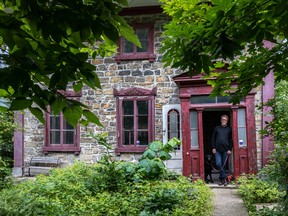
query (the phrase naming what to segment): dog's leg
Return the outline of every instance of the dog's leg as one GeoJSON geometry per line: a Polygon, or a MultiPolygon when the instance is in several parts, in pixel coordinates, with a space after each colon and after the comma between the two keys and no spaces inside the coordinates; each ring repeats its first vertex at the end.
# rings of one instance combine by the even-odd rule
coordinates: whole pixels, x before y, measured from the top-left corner
{"type": "Polygon", "coordinates": [[[211,183],[215,183],[214,182],[212,178],[212,173],[210,172],[209,174],[211,183]]]}

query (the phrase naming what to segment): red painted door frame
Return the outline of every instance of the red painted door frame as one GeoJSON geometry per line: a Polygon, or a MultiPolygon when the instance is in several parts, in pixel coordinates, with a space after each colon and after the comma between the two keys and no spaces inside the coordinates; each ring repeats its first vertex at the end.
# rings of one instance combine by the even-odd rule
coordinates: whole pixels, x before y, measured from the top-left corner
{"type": "Polygon", "coordinates": [[[233,149],[234,161],[233,160],[234,168],[234,176],[236,177],[243,173],[257,173],[256,137],[255,116],[255,109],[254,102],[255,92],[251,92],[240,105],[234,106],[231,104],[207,104],[195,105],[190,103],[191,96],[196,95],[208,95],[212,92],[212,87],[208,85],[206,81],[200,76],[194,77],[190,77],[184,74],[181,75],[174,78],[174,80],[179,87],[179,93],[181,105],[182,125],[182,145],[183,167],[183,175],[187,176],[191,176],[196,179],[199,178],[204,178],[204,158],[203,135],[203,121],[202,116],[203,110],[212,108],[229,109],[231,110],[232,133],[233,144],[234,143],[233,149]],[[246,112],[246,126],[247,146],[240,148],[238,143],[238,114],[237,112],[238,108],[245,108],[246,112]],[[191,109],[197,111],[198,117],[198,140],[199,148],[191,148],[190,123],[190,113],[191,109]]]}

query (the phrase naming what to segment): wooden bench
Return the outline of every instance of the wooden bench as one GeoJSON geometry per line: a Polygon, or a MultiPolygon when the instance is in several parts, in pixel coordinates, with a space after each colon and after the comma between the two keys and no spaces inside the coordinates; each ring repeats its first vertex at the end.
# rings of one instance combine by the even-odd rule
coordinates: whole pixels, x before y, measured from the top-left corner
{"type": "Polygon", "coordinates": [[[40,174],[49,174],[49,173],[52,168],[56,168],[59,167],[60,163],[60,159],[57,157],[32,157],[29,164],[28,171],[29,176],[40,174]]]}

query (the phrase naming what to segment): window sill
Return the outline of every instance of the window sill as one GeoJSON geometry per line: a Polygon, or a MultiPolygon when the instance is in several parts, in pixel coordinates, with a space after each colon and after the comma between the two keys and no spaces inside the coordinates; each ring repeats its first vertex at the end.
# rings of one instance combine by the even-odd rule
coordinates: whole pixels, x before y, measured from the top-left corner
{"type": "Polygon", "coordinates": [[[50,152],[65,152],[69,153],[73,152],[75,155],[79,155],[81,150],[81,148],[80,147],[70,146],[46,146],[42,148],[42,150],[44,154],[48,154],[50,152]]]}
{"type": "Polygon", "coordinates": [[[145,60],[145,59],[149,60],[150,63],[153,63],[155,61],[156,55],[154,54],[148,53],[144,53],[142,54],[124,54],[115,56],[115,60],[118,64],[122,62],[120,61],[136,60],[145,60]]]}
{"type": "Polygon", "coordinates": [[[116,155],[120,155],[122,153],[142,153],[146,150],[147,146],[146,145],[144,146],[132,146],[122,147],[124,146],[120,147],[117,147],[115,150],[116,155]]]}

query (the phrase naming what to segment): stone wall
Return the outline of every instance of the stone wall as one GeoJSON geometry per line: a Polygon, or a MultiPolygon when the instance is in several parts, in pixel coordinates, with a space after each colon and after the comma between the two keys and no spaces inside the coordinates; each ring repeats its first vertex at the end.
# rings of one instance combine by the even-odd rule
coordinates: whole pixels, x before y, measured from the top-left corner
{"type": "MultiPolygon", "coordinates": [[[[147,60],[143,61],[123,61],[118,65],[112,57],[103,58],[98,58],[94,60],[89,60],[92,64],[96,65],[96,71],[101,83],[101,89],[93,90],[86,86],[83,88],[81,102],[88,106],[99,118],[104,127],[91,124],[85,127],[81,126],[80,139],[81,153],[77,156],[72,153],[49,153],[49,157],[56,155],[61,158],[62,166],[72,164],[76,159],[88,163],[93,163],[99,160],[104,149],[95,142],[88,134],[91,133],[108,132],[109,141],[115,149],[116,143],[116,99],[113,94],[113,88],[120,88],[137,87],[151,89],[157,85],[157,94],[155,102],[155,139],[162,141],[162,106],[166,104],[176,104],[180,103],[178,95],[178,88],[172,80],[173,77],[181,73],[181,71],[170,68],[164,68],[161,61],[162,55],[159,49],[162,38],[161,35],[163,31],[163,24],[168,23],[168,18],[162,14],[156,14],[154,15],[146,15],[127,17],[128,22],[155,22],[154,43],[156,57],[155,62],[151,63],[147,60]]],[[[25,162],[28,163],[31,157],[37,155],[43,155],[42,150],[44,143],[44,126],[34,117],[29,112],[25,112],[24,153],[25,162]]],[[[258,167],[261,168],[261,139],[258,132],[261,128],[261,113],[256,110],[256,119],[258,156],[258,167]]],[[[174,159],[174,163],[166,163],[177,170],[181,164],[181,152],[176,153],[174,159]],[[176,169],[175,167],[176,162],[178,164],[176,169]]],[[[127,160],[139,159],[139,154],[121,154],[121,158],[127,160]]],[[[257,92],[256,96],[255,105],[261,103],[261,92],[257,92]]],[[[110,153],[116,157],[113,151],[110,153]]]]}
{"type": "MultiPolygon", "coordinates": [[[[135,22],[139,23],[144,22],[155,22],[154,29],[154,43],[156,58],[152,64],[148,60],[140,61],[123,61],[118,65],[112,57],[92,59],[89,61],[96,66],[96,71],[101,83],[101,89],[94,90],[86,86],[82,90],[81,102],[88,106],[99,118],[104,127],[100,127],[91,123],[86,127],[81,126],[80,140],[81,152],[78,157],[72,153],[67,154],[61,153],[49,153],[49,156],[58,155],[56,156],[61,157],[62,165],[69,165],[75,160],[79,160],[88,163],[93,163],[99,160],[103,151],[102,147],[96,144],[95,140],[91,139],[88,133],[108,132],[109,141],[115,148],[116,144],[116,99],[113,94],[113,88],[122,88],[135,87],[151,89],[157,85],[157,95],[155,99],[155,140],[162,140],[162,106],[166,104],[172,104],[179,103],[178,90],[177,86],[172,80],[173,76],[180,74],[180,71],[169,68],[164,68],[161,61],[162,57],[160,50],[161,35],[163,31],[163,24],[167,22],[168,18],[162,14],[157,14],[153,15],[146,15],[126,17],[129,23],[135,22]]],[[[44,126],[35,119],[30,113],[25,112],[25,150],[24,154],[25,162],[28,163],[31,157],[37,155],[43,155],[41,150],[44,143],[44,126]]],[[[128,160],[138,159],[140,155],[134,154],[121,154],[122,158],[128,160]]],[[[110,153],[114,155],[114,150],[110,153]]]]}

